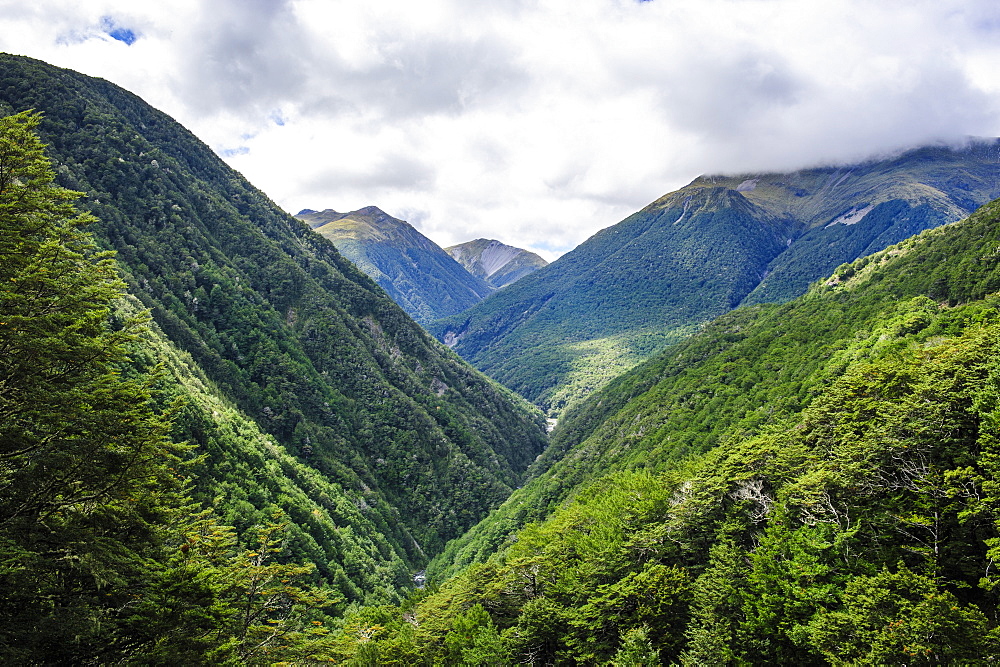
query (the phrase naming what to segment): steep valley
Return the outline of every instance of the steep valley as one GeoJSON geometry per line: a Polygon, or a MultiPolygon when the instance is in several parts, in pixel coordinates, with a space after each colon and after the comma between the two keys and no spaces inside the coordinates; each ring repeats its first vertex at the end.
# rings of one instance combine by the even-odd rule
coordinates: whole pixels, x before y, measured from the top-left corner
{"type": "Polygon", "coordinates": [[[867,665],[906,662],[916,645],[937,660],[988,664],[997,657],[996,601],[991,571],[1000,527],[996,457],[1000,345],[1000,265],[993,259],[1000,239],[1000,203],[992,202],[964,221],[932,230],[841,268],[784,305],[767,304],[738,308],[597,391],[563,417],[533,479],[433,563],[429,573],[444,583],[411,611],[426,629],[410,634],[395,627],[385,634],[384,656],[399,656],[403,636],[413,651],[449,655],[447,628],[479,628],[460,648],[463,656],[488,655],[543,662],[612,663],[637,654],[663,663],[840,664],[844,659],[867,665]]]}
{"type": "Polygon", "coordinates": [[[597,234],[572,252],[503,286],[487,283],[525,255],[486,239],[463,244],[469,270],[400,221],[375,208],[287,215],[178,123],[112,83],[21,57],[0,54],[0,423],[0,653],[11,664],[826,664],[993,664],[1000,661],[1000,370],[1000,211],[997,143],[925,148],[858,165],[776,174],[703,177],[597,234]],[[364,266],[388,229],[399,235],[379,259],[427,272],[460,270],[433,296],[413,297],[411,278],[364,266]],[[515,390],[560,417],[550,436],[544,413],[515,390]],[[467,307],[456,293],[491,295],[467,307]]]}
{"type": "MultiPolygon", "coordinates": [[[[308,563],[311,579],[336,599],[328,614],[351,603],[396,601],[410,585],[409,575],[508,496],[546,443],[543,417],[536,409],[471,368],[431,338],[330,243],[282,211],[176,122],[115,85],[25,58],[4,55],[0,57],[0,107],[5,115],[30,109],[42,115],[38,128],[59,185],[85,193],[79,206],[97,219],[86,228],[102,249],[112,250],[127,293],[114,302],[112,322],[129,320],[125,313],[150,312],[149,332],[128,345],[131,362],[109,375],[157,378],[150,408],[171,415],[170,440],[195,448],[180,457],[194,509],[231,528],[191,527],[188,538],[176,532],[142,554],[151,567],[166,567],[173,554],[193,554],[190,544],[208,545],[234,527],[232,559],[245,557],[265,525],[283,526],[280,563],[308,563]]],[[[43,521],[30,530],[3,533],[10,563],[34,559],[47,565],[6,570],[4,611],[17,619],[2,642],[15,660],[43,658],[47,647],[81,657],[103,645],[115,650],[114,632],[127,633],[121,598],[130,588],[151,600],[157,583],[150,570],[139,567],[129,585],[112,587],[104,604],[95,589],[105,585],[106,556],[46,562],[44,541],[69,534],[43,521]],[[30,596],[37,586],[55,598],[68,594],[77,580],[94,602],[80,602],[56,631],[57,610],[30,596]],[[67,640],[28,646],[39,623],[67,640]]],[[[58,468],[59,449],[47,449],[41,465],[5,470],[4,488],[31,487],[32,471],[58,468]]],[[[34,429],[4,420],[4,455],[21,462],[18,441],[34,429]]],[[[14,352],[7,362],[6,387],[30,377],[14,352]]],[[[7,206],[5,224],[27,224],[33,213],[7,206]]],[[[13,498],[5,499],[7,527],[21,525],[13,498]]],[[[11,164],[12,187],[37,187],[11,164]]],[[[6,285],[28,284],[12,262],[6,285]]],[[[21,339],[9,318],[4,339],[8,347],[21,339]]],[[[248,626],[238,632],[240,646],[253,646],[253,633],[248,626]]],[[[18,233],[6,234],[7,253],[17,253],[18,233]]],[[[106,506],[73,505],[85,518],[106,506]]],[[[270,619],[285,618],[292,607],[281,606],[270,619]]],[[[220,624],[217,649],[229,641],[220,624]]],[[[52,653],[42,661],[67,659],[66,654],[52,653]]],[[[9,308],[19,301],[9,286],[9,308]]],[[[22,149],[8,140],[9,155],[22,149]]]]}

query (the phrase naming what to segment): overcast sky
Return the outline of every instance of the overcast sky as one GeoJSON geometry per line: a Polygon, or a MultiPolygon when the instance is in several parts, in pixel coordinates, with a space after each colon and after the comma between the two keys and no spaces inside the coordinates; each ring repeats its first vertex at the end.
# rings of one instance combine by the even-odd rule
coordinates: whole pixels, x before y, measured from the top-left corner
{"type": "Polygon", "coordinates": [[[488,0],[0,0],[0,50],[30,56],[118,83],[183,123],[287,211],[306,208],[350,211],[371,204],[408,221],[442,246],[480,237],[494,238],[554,257],[700,174],[788,169],[853,160],[930,142],[956,142],[967,136],[1000,136],[1000,4],[994,0],[488,0]]]}

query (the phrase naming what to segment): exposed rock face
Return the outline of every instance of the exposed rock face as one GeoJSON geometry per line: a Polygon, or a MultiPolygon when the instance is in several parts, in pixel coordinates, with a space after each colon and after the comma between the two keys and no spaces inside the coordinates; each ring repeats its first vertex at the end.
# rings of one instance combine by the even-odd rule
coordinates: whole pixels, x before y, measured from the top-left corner
{"type": "Polygon", "coordinates": [[[498,240],[478,239],[446,248],[448,253],[474,275],[481,278],[496,288],[506,286],[548,264],[544,259],[532,252],[504,244],[498,240]]]}

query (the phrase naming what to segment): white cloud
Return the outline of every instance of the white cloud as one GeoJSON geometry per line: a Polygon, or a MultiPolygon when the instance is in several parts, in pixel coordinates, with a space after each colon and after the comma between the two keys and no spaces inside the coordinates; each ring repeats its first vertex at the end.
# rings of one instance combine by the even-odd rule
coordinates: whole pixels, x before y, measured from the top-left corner
{"type": "Polygon", "coordinates": [[[967,135],[1000,135],[1000,11],[992,0],[889,0],[880,4],[855,0],[708,0],[684,4],[668,0],[511,0],[477,4],[456,0],[359,2],[318,0],[172,0],[157,3],[128,0],[38,0],[28,3],[0,0],[0,47],[115,81],[180,120],[286,209],[354,209],[371,203],[412,222],[443,246],[481,236],[539,250],[551,258],[703,172],[785,169],[851,159],[937,140],[952,141],[967,135]],[[129,31],[137,37],[131,45],[111,36],[113,30],[129,31]]]}

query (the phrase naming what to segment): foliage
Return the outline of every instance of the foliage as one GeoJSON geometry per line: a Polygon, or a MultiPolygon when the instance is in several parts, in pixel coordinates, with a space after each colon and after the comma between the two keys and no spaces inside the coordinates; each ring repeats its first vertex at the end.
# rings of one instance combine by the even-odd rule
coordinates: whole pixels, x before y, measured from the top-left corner
{"type": "Polygon", "coordinates": [[[441,616],[458,628],[464,609],[487,609],[514,661],[538,664],[557,662],[593,664],[654,660],[692,664],[899,664],[990,663],[998,659],[992,555],[1000,529],[1000,505],[988,492],[996,478],[996,416],[1000,410],[1000,314],[993,310],[987,320],[855,363],[794,418],[753,437],[728,439],[709,451],[682,462],[664,463],[660,472],[622,471],[597,478],[539,523],[527,525],[483,565],[470,567],[417,604],[412,615],[437,638],[424,644],[424,656],[442,655],[435,646],[449,642],[441,616]]]}
{"type": "MultiPolygon", "coordinates": [[[[990,663],[999,660],[994,562],[1000,553],[1000,262],[1000,204],[838,269],[795,302],[735,310],[599,391],[567,414],[527,485],[432,564],[430,588],[400,599],[411,569],[502,498],[542,447],[539,417],[433,343],[328,244],[281,214],[175,125],[111,85],[11,57],[1,57],[0,99],[46,101],[46,120],[25,113],[0,120],[0,255],[0,343],[6,352],[0,370],[0,607],[5,615],[0,652],[13,663],[229,663],[338,661],[350,664],[573,663],[990,663]],[[74,212],[74,194],[57,186],[33,127],[54,138],[60,183],[86,189],[100,223],[74,212]],[[121,276],[101,245],[117,248],[121,276]],[[79,229],[89,221],[101,244],[79,229]]],[[[719,226],[747,222],[721,215],[719,226]]]]}
{"type": "Polygon", "coordinates": [[[0,345],[4,352],[0,368],[0,604],[5,622],[0,630],[0,656],[19,664],[137,662],[142,664],[256,659],[264,655],[314,654],[316,631],[302,628],[302,617],[333,602],[327,594],[301,585],[309,567],[265,562],[280,549],[275,525],[262,530],[257,554],[238,548],[233,529],[216,524],[208,512],[194,513],[182,473],[185,449],[167,438],[180,406],[161,394],[164,369],[137,374],[128,356],[145,335],[143,314],[120,308],[124,287],[108,252],[99,252],[81,226],[94,220],[75,211],[72,203],[80,194],[58,187],[35,130],[40,120],[36,114],[22,113],[0,119],[0,345]]]}
{"type": "MultiPolygon", "coordinates": [[[[154,327],[143,334],[131,353],[131,371],[141,375],[157,364],[165,369],[167,377],[162,390],[181,403],[174,420],[172,432],[176,439],[195,437],[200,455],[185,467],[192,480],[192,493],[204,506],[213,508],[218,519],[244,535],[246,547],[255,540],[253,527],[277,521],[285,526],[282,561],[313,564],[310,580],[323,582],[328,589],[348,600],[370,603],[399,601],[400,591],[410,586],[411,557],[403,545],[411,542],[402,526],[385,524],[379,515],[367,510],[351,494],[300,459],[291,455],[255,423],[223,399],[189,356],[178,350],[154,327]]],[[[126,300],[122,307],[136,308],[135,300],[126,300]]]]}
{"type": "Polygon", "coordinates": [[[818,614],[809,625],[811,640],[832,664],[986,664],[988,655],[981,652],[988,636],[989,620],[975,605],[963,605],[955,595],[941,588],[932,578],[917,574],[903,567],[894,572],[885,570],[873,576],[852,578],[845,588],[843,609],[818,614]]]}
{"type": "Polygon", "coordinates": [[[424,626],[437,628],[476,603],[489,610],[515,661],[602,663],[648,647],[665,663],[844,664],[987,663],[997,660],[995,558],[998,552],[997,415],[1000,408],[1000,300],[995,248],[1000,246],[1000,203],[992,203],[961,223],[937,229],[846,266],[790,304],[739,309],[602,389],[560,423],[537,477],[432,564],[432,579],[453,576],[415,609],[424,626]]]}
{"type": "Polygon", "coordinates": [[[165,520],[174,483],[165,463],[178,453],[166,440],[166,417],[151,409],[151,390],[147,383],[121,380],[118,370],[126,342],[141,323],[134,319],[109,326],[111,303],[123,290],[109,255],[96,252],[91,239],[79,229],[90,218],[76,214],[71,202],[79,195],[56,186],[42,146],[33,132],[39,118],[24,113],[0,120],[0,347],[3,351],[0,372],[0,529],[2,605],[4,610],[3,644],[8,658],[21,660],[41,649],[38,629],[57,647],[52,657],[99,650],[89,643],[122,598],[109,601],[101,588],[126,586],[140,576],[142,551],[157,547],[157,525],[165,520]]]}
{"type": "MultiPolygon", "coordinates": [[[[128,289],[150,313],[158,329],[179,350],[207,389],[260,427],[269,442],[295,459],[295,465],[269,464],[300,479],[322,477],[340,489],[332,502],[313,495],[310,502],[328,506],[348,502],[390,541],[381,550],[387,563],[401,554],[413,570],[450,537],[458,535],[506,497],[546,442],[541,416],[527,404],[484,378],[432,340],[328,242],[277,208],[182,127],[128,93],[108,83],[23,58],[0,56],[0,108],[12,111],[33,108],[45,113],[38,130],[49,146],[59,184],[86,192],[82,206],[100,219],[90,227],[99,246],[114,250],[128,289]]],[[[278,489],[284,482],[244,483],[240,476],[259,470],[262,444],[247,436],[231,440],[232,427],[216,428],[214,413],[186,407],[175,422],[174,437],[198,446],[209,458],[199,473],[222,475],[222,485],[200,478],[195,493],[208,504],[219,494],[232,499],[225,519],[243,530],[269,515],[271,504],[283,505],[302,527],[298,547],[327,554],[317,566],[324,577],[344,577],[360,588],[348,597],[359,600],[369,594],[366,558],[348,567],[333,528],[305,519],[313,509],[302,503],[292,512],[278,489]]],[[[319,492],[316,483],[299,486],[319,492]]]]}
{"type": "Polygon", "coordinates": [[[737,194],[718,189],[705,191],[694,204],[681,199],[664,207],[650,207],[599,233],[557,261],[508,286],[467,311],[432,324],[429,329],[442,340],[456,338],[454,349],[486,373],[556,414],[566,405],[553,402],[553,393],[572,375],[576,376],[580,392],[561,400],[569,401],[596,389],[613,375],[688,333],[691,325],[729,311],[754,287],[769,260],[785,245],[785,225],[737,194]]]}
{"type": "Polygon", "coordinates": [[[931,231],[840,269],[798,300],[782,305],[763,305],[738,309],[705,326],[698,334],[620,377],[567,414],[552,435],[552,444],[533,469],[536,478],[517,491],[486,521],[449,546],[429,570],[439,577],[488,556],[523,524],[544,518],[581,485],[611,471],[640,467],[662,469],[734,438],[747,438],[782,424],[808,406],[817,395],[856,363],[884,356],[942,335],[954,335],[974,323],[995,316],[995,299],[985,297],[1000,288],[1000,276],[992,248],[1000,244],[1000,230],[995,223],[997,204],[990,204],[962,223],[931,231]]]}
{"type": "Polygon", "coordinates": [[[350,213],[338,213],[329,209],[321,212],[300,213],[297,217],[336,245],[341,254],[352,262],[379,284],[393,300],[417,322],[422,324],[466,310],[491,292],[492,288],[481,276],[473,275],[441,248],[406,222],[389,216],[373,205],[350,213]]]}
{"type": "Polygon", "coordinates": [[[961,149],[924,148],[891,158],[845,167],[828,167],[781,174],[701,177],[597,234],[547,267],[488,298],[467,311],[432,324],[429,329],[441,340],[455,341],[455,350],[477,367],[561,418],[570,405],[608,383],[611,379],[693,332],[700,325],[740,305],[787,301],[805,292],[812,281],[828,276],[837,266],[883,249],[921,231],[961,219],[997,195],[997,142],[982,142],[961,149]]]}

